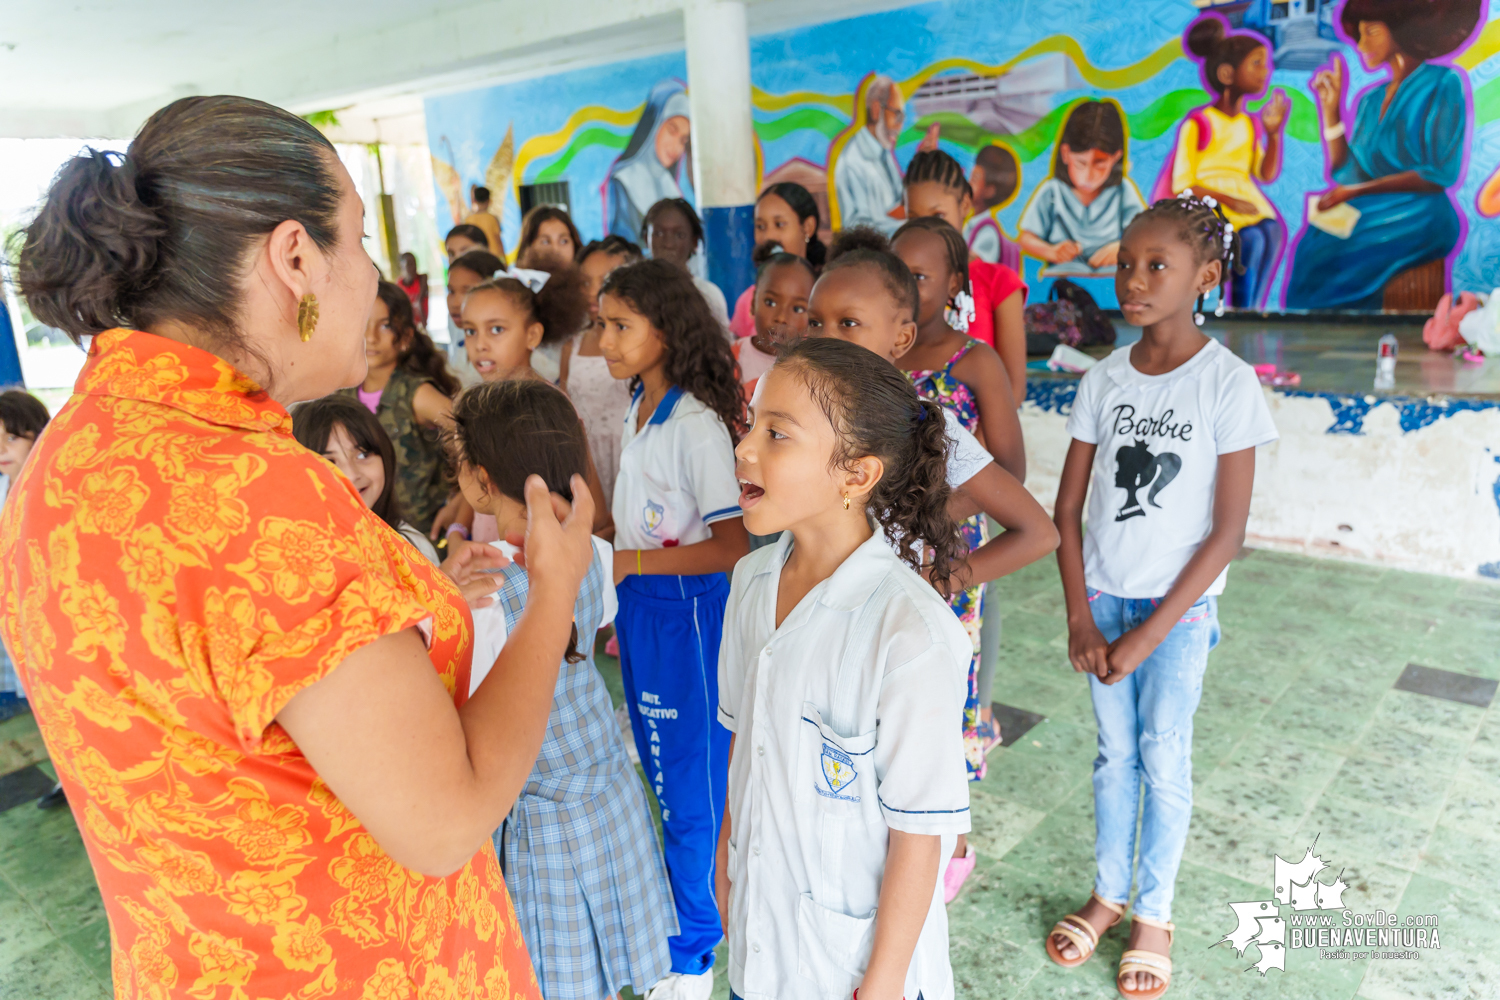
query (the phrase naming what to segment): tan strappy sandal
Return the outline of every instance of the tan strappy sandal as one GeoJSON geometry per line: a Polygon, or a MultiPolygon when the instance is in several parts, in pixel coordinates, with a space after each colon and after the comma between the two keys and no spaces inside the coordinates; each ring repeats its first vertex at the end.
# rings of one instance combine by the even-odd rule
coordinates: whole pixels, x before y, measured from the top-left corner
{"type": "MultiPolygon", "coordinates": [[[[1121,996],[1134,1000],[1157,1000],[1168,990],[1172,975],[1172,962],[1169,956],[1140,949],[1131,949],[1123,952],[1117,976],[1117,989],[1121,996]],[[1158,987],[1146,991],[1135,990],[1127,991],[1121,983],[1123,976],[1128,972],[1149,974],[1161,981],[1158,987]]],[[[1175,929],[1174,924],[1143,917],[1137,914],[1132,919],[1148,926],[1165,930],[1168,934],[1169,949],[1175,929]]]]}
{"type": "MultiPolygon", "coordinates": [[[[1057,922],[1047,936],[1046,949],[1049,956],[1058,965],[1068,968],[1076,967],[1088,959],[1095,949],[1103,932],[1096,932],[1092,924],[1075,912],[1064,917],[1057,922]],[[1073,942],[1079,951],[1079,956],[1071,959],[1064,957],[1052,939],[1057,935],[1061,935],[1073,942]]],[[[1114,919],[1105,927],[1105,931],[1117,925],[1124,916],[1124,907],[1105,900],[1096,893],[1091,893],[1091,898],[1114,914],[1114,919]]]]}

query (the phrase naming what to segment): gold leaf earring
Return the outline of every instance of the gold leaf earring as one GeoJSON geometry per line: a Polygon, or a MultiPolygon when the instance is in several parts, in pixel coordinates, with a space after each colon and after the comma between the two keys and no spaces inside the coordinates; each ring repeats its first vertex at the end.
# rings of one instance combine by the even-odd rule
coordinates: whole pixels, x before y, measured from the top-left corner
{"type": "Polygon", "coordinates": [[[309,342],[319,320],[319,308],[317,298],[311,293],[307,293],[299,300],[297,321],[300,339],[304,342],[309,342]]]}
{"type": "Polygon", "coordinates": [[[842,501],[843,509],[847,511],[850,507],[850,500],[848,494],[844,493],[842,496],[842,501]]]}

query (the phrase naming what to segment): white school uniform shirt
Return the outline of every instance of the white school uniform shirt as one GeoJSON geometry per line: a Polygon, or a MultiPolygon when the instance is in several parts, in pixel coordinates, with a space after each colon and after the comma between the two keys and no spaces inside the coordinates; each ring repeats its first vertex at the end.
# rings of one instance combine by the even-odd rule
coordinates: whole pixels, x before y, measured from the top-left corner
{"type": "MultiPolygon", "coordinates": [[[[507,622],[503,607],[497,601],[483,608],[473,609],[474,641],[469,691],[471,696],[491,670],[508,636],[507,622]]],[[[602,591],[603,603],[603,619],[594,627],[596,631],[613,621],[618,610],[618,597],[613,586],[605,586],[602,591]]],[[[601,561],[608,581],[613,563],[613,549],[608,541],[592,536],[596,557],[601,561]]],[[[519,549],[503,541],[487,542],[513,561],[519,549]]],[[[581,641],[590,641],[588,635],[581,635],[581,641]]],[[[586,631],[587,623],[579,629],[581,633],[586,631]]]]}
{"type": "MultiPolygon", "coordinates": [[[[1171,372],[1156,376],[1144,375],[1130,364],[1130,347],[1121,347],[1082,376],[1066,429],[1073,439],[1097,445],[1083,550],[1087,586],[1121,598],[1157,598],[1166,595],[1189,560],[1211,531],[1218,456],[1271,443],[1279,437],[1253,368],[1212,339],[1195,356],[1171,372]]],[[[1227,565],[1205,593],[1213,597],[1225,591],[1227,565]]]]}
{"type": "Polygon", "coordinates": [[[993,457],[971,432],[967,430],[950,409],[942,408],[948,440],[946,479],[949,489],[957,489],[994,461],[993,457]]]}
{"type": "Polygon", "coordinates": [[[729,775],[729,975],[731,989],[745,1000],[846,1000],[861,980],[869,959],[890,830],[941,837],[942,848],[932,873],[933,897],[908,971],[905,997],[950,1000],[954,993],[940,873],[960,834],[970,830],[968,783],[960,730],[972,644],[962,625],[932,587],[900,561],[877,532],[774,627],[779,574],[794,541],[787,531],[779,541],[740,560],[733,574],[719,661],[719,721],[737,735],[729,775]]]}
{"type": "Polygon", "coordinates": [[[639,386],[624,417],[619,471],[611,508],[616,528],[615,547],[620,550],[646,550],[695,544],[711,538],[710,524],[743,514],[739,506],[740,486],[735,475],[733,446],[728,431],[717,414],[692,395],[673,385],[638,434],[635,428],[643,391],[639,386]]]}

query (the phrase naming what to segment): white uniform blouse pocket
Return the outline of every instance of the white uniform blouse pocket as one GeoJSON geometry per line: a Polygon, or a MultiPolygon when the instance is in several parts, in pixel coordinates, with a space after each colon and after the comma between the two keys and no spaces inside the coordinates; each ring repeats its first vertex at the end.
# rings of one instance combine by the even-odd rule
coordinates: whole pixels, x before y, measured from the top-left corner
{"type": "Polygon", "coordinates": [[[852,917],[821,906],[805,893],[798,899],[797,920],[799,974],[815,982],[824,996],[846,1000],[862,978],[872,951],[875,917],[873,909],[866,917],[852,917]]]}
{"type": "Polygon", "coordinates": [[[856,805],[876,795],[873,751],[876,741],[876,730],[856,736],[841,736],[826,724],[816,706],[809,702],[803,704],[802,725],[800,742],[799,799],[806,799],[813,795],[832,802],[856,805]]]}
{"type": "Polygon", "coordinates": [[[664,547],[671,547],[681,544],[692,544],[684,538],[699,519],[696,501],[690,493],[680,490],[664,490],[652,486],[638,514],[641,531],[664,547]]]}
{"type": "Polygon", "coordinates": [[[816,845],[816,861],[809,866],[809,890],[819,906],[844,914],[871,913],[879,900],[879,876],[888,842],[888,832],[880,811],[875,761],[876,731],[844,737],[827,725],[816,706],[804,702],[798,751],[797,785],[800,817],[798,823],[808,846],[816,845]]]}

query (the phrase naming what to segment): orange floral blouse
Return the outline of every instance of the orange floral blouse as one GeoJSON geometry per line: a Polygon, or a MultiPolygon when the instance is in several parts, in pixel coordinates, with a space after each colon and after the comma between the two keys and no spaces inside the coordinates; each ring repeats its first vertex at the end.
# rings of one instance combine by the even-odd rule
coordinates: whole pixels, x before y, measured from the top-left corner
{"type": "Polygon", "coordinates": [[[0,517],[0,623],[86,843],[109,916],[116,997],[188,1000],[538,998],[538,988],[493,849],[488,844],[456,874],[438,880],[395,864],[321,780],[274,718],[291,697],[338,666],[349,653],[381,636],[429,621],[431,661],[458,705],[468,690],[472,622],[459,594],[419,553],[365,508],[355,490],[331,465],[294,442],[287,412],[230,365],[207,353],[148,333],[115,329],[96,337],[74,394],[41,436],[0,517]]]}

